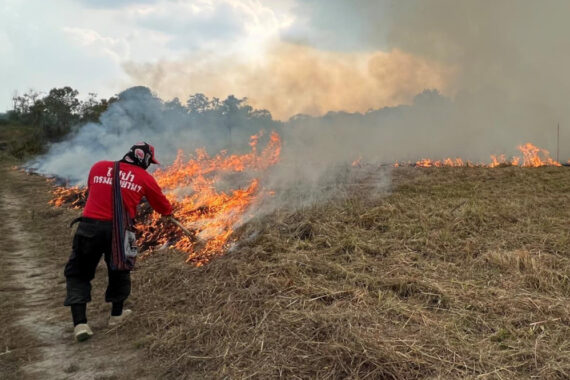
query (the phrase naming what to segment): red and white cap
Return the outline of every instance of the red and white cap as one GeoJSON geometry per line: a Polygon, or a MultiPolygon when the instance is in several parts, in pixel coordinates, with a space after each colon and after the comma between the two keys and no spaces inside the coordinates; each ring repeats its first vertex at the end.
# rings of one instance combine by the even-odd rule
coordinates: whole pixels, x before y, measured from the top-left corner
{"type": "Polygon", "coordinates": [[[155,149],[153,145],[147,144],[150,150],[151,156],[151,163],[157,164],[160,165],[160,162],[156,159],[155,154],[155,149]]]}
{"type": "Polygon", "coordinates": [[[131,147],[130,151],[125,155],[124,159],[126,162],[135,164],[146,168],[152,163],[157,164],[161,163],[156,159],[155,154],[155,147],[145,142],[139,142],[131,147]]]}

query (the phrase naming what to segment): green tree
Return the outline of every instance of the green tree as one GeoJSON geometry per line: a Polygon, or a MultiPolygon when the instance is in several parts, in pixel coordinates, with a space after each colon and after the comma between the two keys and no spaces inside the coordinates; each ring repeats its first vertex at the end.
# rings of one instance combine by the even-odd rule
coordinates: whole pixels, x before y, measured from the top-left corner
{"type": "Polygon", "coordinates": [[[190,113],[202,113],[210,110],[212,105],[208,97],[201,93],[196,93],[198,94],[191,95],[188,99],[186,103],[187,108],[190,113]]]}
{"type": "Polygon", "coordinates": [[[118,99],[116,97],[112,97],[108,99],[97,100],[97,94],[93,93],[89,93],[89,97],[85,101],[81,102],[80,107],[80,123],[94,122],[98,122],[101,114],[105,112],[110,105],[118,99]]]}
{"type": "Polygon", "coordinates": [[[41,93],[30,88],[27,93],[20,95],[16,92],[12,98],[13,102],[13,109],[11,115],[11,119],[27,124],[31,123],[30,117],[30,113],[32,108],[39,99],[41,95],[41,93]]]}
{"type": "Polygon", "coordinates": [[[228,131],[228,144],[231,149],[232,145],[232,130],[236,125],[240,125],[244,116],[247,116],[247,114],[252,107],[246,104],[248,98],[237,98],[233,95],[230,95],[222,102],[221,107],[222,115],[224,116],[225,124],[228,131]]]}

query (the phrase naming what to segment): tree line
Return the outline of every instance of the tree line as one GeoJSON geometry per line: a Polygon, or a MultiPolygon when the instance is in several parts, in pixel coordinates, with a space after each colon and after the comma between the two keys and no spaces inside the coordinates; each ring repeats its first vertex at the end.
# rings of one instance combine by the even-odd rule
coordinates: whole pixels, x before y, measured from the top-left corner
{"type": "Polygon", "coordinates": [[[16,149],[19,156],[44,152],[48,144],[64,140],[71,134],[78,131],[82,125],[91,122],[99,123],[112,129],[114,122],[113,115],[130,118],[137,125],[141,126],[158,120],[162,123],[168,124],[170,129],[184,130],[189,129],[207,129],[210,133],[218,131],[225,135],[225,139],[232,146],[232,140],[239,141],[243,140],[243,134],[248,136],[262,129],[279,128],[282,123],[273,120],[270,111],[255,109],[247,103],[247,99],[229,95],[224,100],[216,97],[210,98],[200,92],[189,96],[185,102],[177,98],[166,101],[162,100],[147,87],[139,86],[130,88],[108,99],[98,99],[96,94],[90,93],[85,100],[80,100],[78,91],[70,87],[52,88],[47,94],[32,90],[22,94],[15,94],[12,99],[12,109],[0,117],[0,124],[20,125],[29,129],[25,139],[21,139],[16,149]],[[117,112],[112,112],[102,119],[102,115],[116,102],[117,112]]]}
{"type": "Polygon", "coordinates": [[[32,126],[41,139],[47,142],[52,142],[60,140],[70,132],[74,126],[90,122],[98,122],[100,115],[114,102],[118,100],[115,96],[108,99],[98,99],[96,94],[90,93],[86,100],[79,100],[79,91],[67,86],[60,88],[53,88],[45,95],[34,90],[30,90],[22,95],[15,94],[12,99],[13,105],[12,109],[6,114],[9,122],[32,126]]]}

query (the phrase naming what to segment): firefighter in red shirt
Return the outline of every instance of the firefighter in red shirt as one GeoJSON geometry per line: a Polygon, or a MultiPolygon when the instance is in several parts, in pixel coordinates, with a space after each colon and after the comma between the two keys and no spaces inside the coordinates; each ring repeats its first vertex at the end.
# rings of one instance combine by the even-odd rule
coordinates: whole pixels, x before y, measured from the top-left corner
{"type": "MultiPolygon", "coordinates": [[[[87,323],[86,305],[91,299],[91,281],[94,277],[96,268],[103,254],[108,270],[108,284],[105,296],[105,301],[113,304],[108,325],[116,325],[132,312],[127,309],[123,310],[123,303],[130,294],[131,284],[129,271],[116,271],[111,269],[112,239],[112,221],[113,217],[112,194],[113,161],[99,161],[90,170],[88,181],[88,199],[73,240],[72,253],[65,267],[67,294],[64,305],[70,307],[75,328],[74,335],[77,341],[86,340],[93,334],[87,323]]],[[[154,147],[144,142],[134,144],[120,162],[120,183],[124,206],[131,218],[135,217],[137,206],[144,195],[154,210],[165,216],[171,215],[172,207],[155,180],[146,170],[151,163],[159,164],[155,157],[154,147]]]]}

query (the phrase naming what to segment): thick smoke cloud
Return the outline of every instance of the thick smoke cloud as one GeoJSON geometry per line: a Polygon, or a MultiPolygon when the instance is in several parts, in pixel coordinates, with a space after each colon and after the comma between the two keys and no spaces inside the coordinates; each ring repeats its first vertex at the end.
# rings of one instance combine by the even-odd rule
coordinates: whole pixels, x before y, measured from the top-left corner
{"type": "MultiPolygon", "coordinates": [[[[413,160],[423,156],[438,158],[452,156],[475,160],[489,160],[489,154],[517,154],[516,145],[529,141],[554,153],[556,149],[556,124],[561,124],[560,158],[565,161],[570,154],[570,111],[566,104],[570,94],[570,76],[566,75],[570,52],[566,47],[570,28],[565,16],[570,13],[570,2],[557,0],[541,2],[529,0],[473,1],[431,0],[393,1],[359,0],[350,3],[339,0],[316,1],[299,4],[297,10],[301,24],[311,25],[311,37],[305,40],[316,47],[344,51],[362,51],[378,49],[397,51],[441,68],[441,84],[424,87],[437,89],[444,97],[427,92],[415,100],[412,107],[398,107],[390,118],[374,123],[376,112],[364,116],[325,116],[328,131],[342,138],[347,150],[385,157],[406,157],[413,160]],[[344,25],[345,20],[359,19],[357,26],[344,25]],[[371,153],[370,141],[376,141],[378,149],[371,153]],[[341,43],[334,45],[336,36],[341,43]],[[362,135],[369,141],[361,142],[362,135]]],[[[400,65],[401,77],[417,76],[426,77],[413,66],[400,65]]],[[[374,108],[393,105],[385,99],[378,99],[374,108]]],[[[363,111],[348,101],[344,111],[363,111]]],[[[399,98],[398,104],[412,104],[410,99],[399,98]]],[[[322,154],[331,150],[323,145],[322,154]]],[[[307,133],[317,129],[301,128],[307,133]]]]}
{"type": "Polygon", "coordinates": [[[321,115],[329,111],[341,111],[345,110],[362,112],[381,106],[394,106],[411,101],[416,94],[427,88],[437,88],[443,92],[447,91],[449,78],[453,77],[453,70],[428,59],[419,58],[396,49],[390,52],[341,52],[321,51],[311,47],[286,43],[279,43],[271,48],[261,62],[247,63],[231,58],[216,60],[210,57],[178,61],[165,61],[155,64],[125,64],[125,70],[135,82],[144,84],[154,89],[164,97],[181,97],[187,94],[188,89],[223,98],[229,94],[244,94],[253,107],[268,109],[276,119],[285,120],[296,114],[321,115]]]}
{"type": "MultiPolygon", "coordinates": [[[[267,119],[252,124],[248,118],[241,121],[243,136],[234,140],[247,142],[247,137],[261,129],[279,128],[284,140],[282,163],[274,181],[316,180],[333,166],[362,157],[373,162],[413,161],[423,157],[440,158],[451,156],[476,161],[488,161],[490,154],[517,154],[516,145],[529,141],[554,153],[556,146],[556,123],[561,125],[561,159],[565,161],[570,153],[570,111],[566,105],[570,92],[570,76],[566,75],[570,52],[566,47],[568,28],[565,17],[570,12],[570,2],[554,0],[547,2],[521,1],[473,2],[445,0],[384,2],[381,20],[387,21],[378,29],[377,1],[359,0],[360,8],[371,10],[357,13],[362,23],[357,34],[365,39],[357,51],[322,51],[318,47],[279,42],[260,65],[247,65],[234,62],[217,62],[214,57],[195,62],[165,62],[145,65],[129,64],[126,70],[141,83],[151,83],[161,93],[184,96],[199,87],[209,95],[224,97],[229,93],[247,97],[255,108],[267,108],[281,117],[299,112],[314,115],[294,117],[283,125],[267,119]]],[[[134,141],[147,140],[157,145],[159,157],[166,163],[172,160],[178,147],[188,151],[204,145],[212,152],[227,147],[226,129],[219,120],[198,123],[177,109],[176,103],[165,102],[149,94],[129,90],[103,117],[100,124],[90,124],[80,129],[72,140],[55,145],[36,165],[41,171],[75,179],[84,178],[88,167],[98,159],[118,159],[134,141]]],[[[333,18],[353,10],[347,2],[331,1],[335,12],[328,13],[324,2],[315,1],[315,13],[309,5],[301,8],[310,17],[333,18]]],[[[335,22],[314,22],[319,28],[330,28],[335,22]]]]}
{"type": "MultiPolygon", "coordinates": [[[[562,130],[561,151],[562,157],[567,157],[570,150],[563,147],[570,141],[570,111],[567,106],[567,100],[570,94],[570,78],[567,74],[570,55],[567,42],[570,29],[566,16],[570,11],[570,3],[562,0],[539,2],[530,0],[516,1],[463,1],[443,0],[418,1],[393,3],[392,28],[388,40],[391,47],[397,47],[407,52],[457,68],[453,86],[455,95],[454,112],[445,125],[450,132],[458,128],[467,133],[477,131],[478,139],[492,148],[507,149],[514,144],[529,140],[552,151],[556,144],[556,124],[560,121],[562,130]]],[[[481,144],[480,153],[484,154],[485,145],[481,144]]]]}
{"type": "MultiPolygon", "coordinates": [[[[379,135],[378,150],[390,151],[396,148],[406,157],[426,155],[438,157],[457,155],[486,161],[491,153],[515,153],[516,145],[529,141],[554,152],[556,145],[556,124],[561,124],[561,158],[566,159],[570,153],[570,111],[566,104],[570,94],[570,76],[566,75],[570,57],[567,41],[570,30],[566,18],[570,11],[570,2],[559,0],[540,2],[529,0],[472,1],[434,0],[391,1],[359,0],[353,3],[339,0],[319,0],[300,4],[296,7],[298,19],[283,36],[287,43],[277,42],[269,49],[266,59],[257,65],[216,62],[211,56],[206,64],[194,61],[176,61],[145,65],[127,64],[127,71],[133,79],[150,85],[166,97],[193,89],[222,96],[230,92],[246,96],[254,106],[269,109],[277,118],[284,119],[297,113],[322,115],[329,111],[365,112],[370,109],[413,103],[414,96],[426,89],[436,89],[445,96],[449,106],[422,112],[402,113],[399,119],[374,129],[352,120],[350,126],[353,135],[376,136],[377,130],[392,129],[392,133],[379,135]],[[390,143],[391,136],[403,144],[390,143]]],[[[358,152],[363,146],[344,144],[347,151],[358,152]]],[[[328,117],[331,125],[336,119],[328,117]]]]}
{"type": "MultiPolygon", "coordinates": [[[[210,155],[216,154],[225,149],[234,152],[249,151],[249,137],[262,129],[279,130],[281,124],[273,121],[262,112],[257,114],[254,110],[243,109],[227,112],[221,109],[215,112],[191,112],[177,100],[165,102],[151,93],[147,87],[133,87],[119,94],[119,100],[111,105],[107,111],[101,116],[100,123],[90,123],[80,127],[66,140],[52,145],[46,154],[29,163],[28,167],[43,174],[56,176],[73,184],[84,184],[90,167],[99,160],[120,160],[132,145],[140,141],[145,141],[155,146],[157,158],[165,167],[173,162],[180,148],[187,154],[192,154],[196,148],[205,147],[210,155]]],[[[151,170],[156,166],[151,165],[151,170]]]]}
{"type": "Polygon", "coordinates": [[[512,99],[534,98],[537,102],[552,103],[562,87],[568,90],[570,79],[564,74],[570,53],[566,47],[569,28],[566,17],[570,9],[570,3],[562,0],[539,2],[530,0],[514,1],[475,2],[444,0],[420,1],[415,0],[392,8],[394,21],[389,40],[391,46],[458,67],[460,71],[456,81],[457,90],[469,90],[473,92],[481,90],[497,90],[500,96],[505,95],[512,99]]]}

